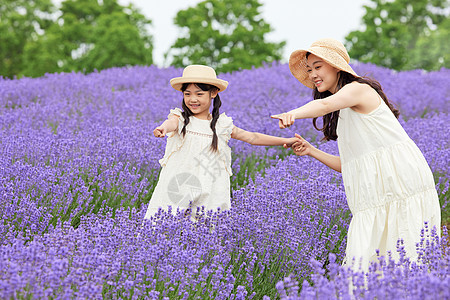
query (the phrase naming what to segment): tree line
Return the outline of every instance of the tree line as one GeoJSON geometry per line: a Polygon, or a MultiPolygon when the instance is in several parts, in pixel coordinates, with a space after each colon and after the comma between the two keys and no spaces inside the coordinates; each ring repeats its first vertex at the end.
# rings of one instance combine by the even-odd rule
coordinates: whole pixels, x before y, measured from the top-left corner
{"type": "MultiPolygon", "coordinates": [[[[86,73],[107,68],[131,65],[152,65],[153,38],[148,29],[152,22],[131,4],[124,6],[119,4],[117,0],[63,0],[58,7],[50,0],[3,0],[0,4],[0,76],[12,78],[23,76],[38,77],[46,73],[80,71],[86,73]]],[[[265,62],[281,60],[285,42],[268,42],[265,36],[274,30],[262,17],[260,11],[262,4],[257,0],[206,0],[184,10],[180,10],[174,19],[174,24],[182,29],[180,35],[165,55],[171,59],[170,65],[182,67],[192,63],[208,64],[220,73],[260,66],[265,62]]],[[[364,7],[366,12],[362,20],[363,30],[351,31],[345,39],[351,58],[364,62],[370,62],[397,70],[418,69],[434,70],[443,67],[449,68],[449,42],[450,22],[448,16],[449,0],[393,0],[371,0],[371,4],[364,7]]]]}

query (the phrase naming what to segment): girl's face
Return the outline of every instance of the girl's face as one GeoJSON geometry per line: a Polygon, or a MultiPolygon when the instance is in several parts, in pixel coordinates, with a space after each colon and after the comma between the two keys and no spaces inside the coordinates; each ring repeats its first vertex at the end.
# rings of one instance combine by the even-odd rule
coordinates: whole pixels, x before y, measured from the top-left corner
{"type": "Polygon", "coordinates": [[[209,91],[204,91],[195,84],[189,84],[185,91],[183,93],[184,97],[184,101],[186,105],[191,111],[194,115],[196,117],[200,119],[209,119],[211,102],[212,98],[215,98],[218,92],[217,90],[209,91]]]}
{"type": "Polygon", "coordinates": [[[317,88],[319,92],[324,92],[328,90],[332,93],[335,93],[339,77],[338,74],[339,70],[330,65],[320,58],[313,54],[309,54],[307,61],[307,71],[309,78],[314,84],[317,88]]]}

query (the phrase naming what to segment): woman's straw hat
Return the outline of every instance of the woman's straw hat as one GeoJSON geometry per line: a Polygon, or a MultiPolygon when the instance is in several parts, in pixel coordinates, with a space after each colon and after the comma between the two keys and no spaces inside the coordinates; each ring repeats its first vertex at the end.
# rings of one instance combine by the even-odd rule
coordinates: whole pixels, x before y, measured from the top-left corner
{"type": "Polygon", "coordinates": [[[228,82],[217,78],[216,73],[214,69],[208,66],[200,65],[188,65],[183,71],[182,77],[177,77],[170,80],[170,83],[175,90],[181,91],[181,88],[184,83],[200,83],[209,84],[217,87],[220,91],[224,91],[228,87],[228,82]]]}
{"type": "Polygon", "coordinates": [[[350,58],[343,44],[335,39],[326,38],[315,41],[308,50],[296,50],[290,55],[289,66],[291,72],[301,83],[313,90],[315,86],[308,76],[306,64],[307,64],[306,53],[309,52],[319,57],[335,68],[350,73],[357,77],[359,77],[354,70],[350,67],[349,62],[350,58]]]}

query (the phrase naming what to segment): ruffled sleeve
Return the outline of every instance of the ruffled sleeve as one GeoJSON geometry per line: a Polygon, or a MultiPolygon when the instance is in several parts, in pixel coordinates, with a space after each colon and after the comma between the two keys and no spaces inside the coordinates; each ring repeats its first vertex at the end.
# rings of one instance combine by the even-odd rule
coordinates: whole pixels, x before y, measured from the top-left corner
{"type": "Polygon", "coordinates": [[[173,153],[177,152],[183,145],[185,140],[181,135],[181,131],[183,126],[184,126],[184,119],[182,115],[182,110],[179,108],[174,108],[176,109],[171,109],[169,114],[168,117],[172,116],[170,115],[175,115],[179,117],[178,130],[170,133],[167,136],[167,142],[164,157],[158,161],[163,168],[166,165],[168,160],[169,160],[173,153]]]}
{"type": "Polygon", "coordinates": [[[230,140],[232,131],[234,127],[233,121],[231,117],[229,117],[224,113],[222,113],[219,118],[217,124],[216,131],[219,137],[219,146],[220,158],[226,170],[230,176],[232,175],[231,160],[231,149],[228,145],[228,141],[230,140]]]}
{"type": "MultiPolygon", "coordinates": [[[[182,115],[182,110],[179,108],[173,108],[175,109],[171,109],[169,115],[167,116],[168,118],[173,115],[177,116],[179,117],[178,130],[178,134],[181,134],[181,131],[184,125],[184,119],[182,115]]],[[[174,135],[174,133],[169,134],[171,135],[167,135],[170,137],[174,135]]]]}
{"type": "Polygon", "coordinates": [[[233,121],[231,117],[229,117],[224,113],[222,113],[219,118],[218,120],[217,127],[218,130],[217,131],[218,135],[220,135],[226,138],[226,142],[228,142],[231,137],[231,134],[234,127],[233,121]]]}
{"type": "MultiPolygon", "coordinates": [[[[182,111],[180,108],[176,107],[176,108],[170,110],[170,112],[167,116],[168,119],[170,116],[174,116],[174,115],[179,117],[178,120],[178,134],[182,133],[181,132],[181,129],[183,129],[184,121],[183,114],[182,116],[182,111]]],[[[168,135],[170,137],[174,135],[176,133],[174,132],[168,135]]]]}
{"type": "Polygon", "coordinates": [[[182,114],[182,110],[179,108],[173,108],[175,109],[171,109],[169,115],[166,117],[170,117],[171,115],[175,115],[181,117],[184,121],[182,114]]]}

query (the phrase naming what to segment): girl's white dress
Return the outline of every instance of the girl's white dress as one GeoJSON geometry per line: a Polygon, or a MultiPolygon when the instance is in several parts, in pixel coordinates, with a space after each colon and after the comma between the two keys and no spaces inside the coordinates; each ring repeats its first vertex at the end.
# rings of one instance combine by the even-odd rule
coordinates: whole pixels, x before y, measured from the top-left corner
{"type": "Polygon", "coordinates": [[[231,150],[228,144],[234,124],[231,118],[222,113],[216,124],[216,133],[218,137],[218,151],[214,152],[210,150],[213,134],[209,120],[204,120],[191,116],[190,121],[186,128],[186,134],[183,138],[181,133],[184,123],[181,109],[177,108],[170,111],[170,113],[179,116],[178,130],[169,134],[168,137],[164,156],[159,162],[162,168],[157,185],[152,195],[145,217],[147,220],[161,209],[168,211],[170,205],[173,214],[177,213],[177,209],[185,209],[192,205],[192,216],[196,214],[196,209],[204,206],[205,211],[218,209],[225,210],[230,209],[230,178],[232,174],[231,165],[231,150]]]}
{"type": "Polygon", "coordinates": [[[376,250],[380,250],[380,255],[387,255],[388,250],[392,252],[394,258],[398,258],[397,251],[397,239],[402,238],[408,256],[414,260],[417,256],[416,249],[416,243],[420,241],[420,233],[426,220],[430,228],[436,226],[439,233],[441,219],[439,202],[432,173],[424,157],[419,149],[409,137],[384,101],[380,98],[381,102],[377,109],[368,114],[363,114],[356,112],[350,108],[341,109],[337,127],[339,152],[341,161],[341,170],[348,203],[353,216],[349,227],[346,254],[346,263],[357,269],[361,266],[363,270],[367,270],[370,261],[377,258],[376,250]]]}

